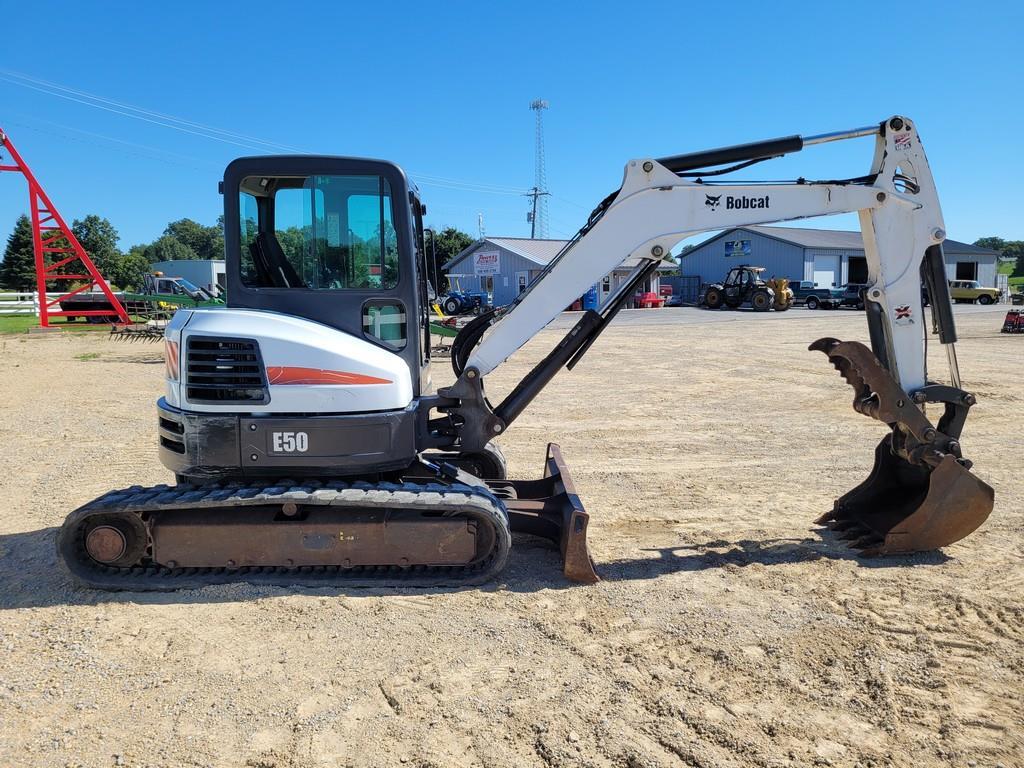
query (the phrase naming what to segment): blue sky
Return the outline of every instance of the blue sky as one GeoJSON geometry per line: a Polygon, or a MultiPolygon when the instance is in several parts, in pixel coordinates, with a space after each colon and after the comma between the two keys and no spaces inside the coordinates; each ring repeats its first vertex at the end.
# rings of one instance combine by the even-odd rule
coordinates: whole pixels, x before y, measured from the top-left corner
{"type": "MultiPolygon", "coordinates": [[[[421,186],[432,226],[455,225],[475,235],[480,212],[490,236],[529,236],[524,193],[534,182],[534,116],[528,102],[539,97],[551,102],[545,116],[550,235],[571,236],[596,202],[618,185],[628,158],[665,155],[795,133],[810,134],[865,125],[899,112],[916,119],[934,170],[950,237],[968,242],[986,234],[1024,240],[1024,64],[1024,3],[770,3],[762,2],[418,3],[250,2],[6,3],[0,65],[0,126],[5,127],[67,220],[93,212],[110,218],[121,234],[122,247],[156,238],[169,220],[187,217],[213,224],[222,207],[216,184],[227,162],[236,156],[292,149],[305,152],[389,158],[404,166],[421,186]],[[105,111],[79,102],[93,100],[26,80],[20,74],[109,100],[105,111]],[[170,130],[153,111],[191,122],[170,130]],[[120,104],[143,108],[146,120],[132,119],[120,104]],[[198,125],[220,129],[220,142],[198,125]]],[[[738,178],[834,177],[864,173],[871,159],[870,139],[817,148],[741,173],[738,178]]],[[[0,173],[0,237],[5,238],[28,199],[21,178],[0,173]]],[[[813,225],[855,229],[856,219],[842,216],[813,225]]]]}

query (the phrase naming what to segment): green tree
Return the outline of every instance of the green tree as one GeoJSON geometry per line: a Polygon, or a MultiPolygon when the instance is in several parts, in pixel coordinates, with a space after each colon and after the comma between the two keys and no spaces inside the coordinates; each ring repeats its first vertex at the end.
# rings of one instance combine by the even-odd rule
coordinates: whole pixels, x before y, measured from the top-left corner
{"type": "Polygon", "coordinates": [[[205,226],[191,219],[186,218],[169,223],[164,232],[164,236],[172,237],[191,249],[195,255],[190,258],[199,259],[224,259],[224,248],[223,227],[219,219],[217,225],[211,226],[205,226]]]}
{"type": "Polygon", "coordinates": [[[428,278],[433,285],[436,275],[440,285],[434,286],[439,296],[447,291],[449,286],[447,277],[444,272],[443,265],[459,254],[463,250],[473,244],[474,240],[470,235],[453,227],[446,227],[440,231],[436,231],[433,240],[429,233],[425,233],[425,242],[428,270],[428,278]]]}
{"type": "MultiPolygon", "coordinates": [[[[118,233],[110,221],[105,218],[95,215],[88,215],[82,220],[74,220],[71,227],[72,231],[99,271],[109,282],[118,282],[110,276],[117,270],[122,255],[116,244],[119,238],[118,233]]],[[[76,269],[80,269],[80,263],[75,261],[76,269]]]]}
{"type": "Polygon", "coordinates": [[[35,286],[35,267],[33,237],[31,223],[27,215],[22,215],[17,218],[14,230],[9,236],[0,268],[0,285],[15,290],[32,290],[35,286]]]}
{"type": "Polygon", "coordinates": [[[974,245],[998,251],[1004,257],[1015,259],[1015,267],[1013,272],[1013,276],[1024,276],[1024,241],[1019,240],[1013,241],[1009,241],[995,236],[981,238],[975,241],[974,245]]]}
{"type": "Polygon", "coordinates": [[[142,289],[145,275],[151,271],[150,263],[145,255],[146,245],[134,245],[127,253],[122,255],[115,266],[107,277],[110,282],[125,289],[138,291],[142,289]]]}
{"type": "Polygon", "coordinates": [[[989,236],[991,237],[986,237],[980,238],[974,242],[974,245],[985,248],[987,248],[1001,252],[1007,241],[999,237],[989,236]]]}
{"type": "Polygon", "coordinates": [[[145,247],[143,254],[149,264],[162,261],[179,260],[194,260],[199,258],[192,248],[171,235],[165,235],[145,247]]]}

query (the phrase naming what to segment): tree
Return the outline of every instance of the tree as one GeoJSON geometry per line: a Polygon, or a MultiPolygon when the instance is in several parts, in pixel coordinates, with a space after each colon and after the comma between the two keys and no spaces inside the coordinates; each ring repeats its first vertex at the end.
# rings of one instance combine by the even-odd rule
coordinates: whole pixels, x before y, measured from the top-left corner
{"type": "MultiPolygon", "coordinates": [[[[81,220],[74,220],[71,227],[72,231],[99,271],[109,282],[117,282],[110,276],[116,271],[122,255],[117,246],[119,237],[117,231],[109,220],[96,215],[89,215],[81,220]]],[[[80,268],[78,262],[74,262],[76,266],[76,270],[80,268]]]]}
{"type": "Polygon", "coordinates": [[[433,285],[436,275],[440,284],[434,287],[439,296],[449,289],[447,276],[443,273],[443,265],[474,243],[474,239],[470,235],[453,227],[446,227],[442,230],[435,232],[435,236],[425,235],[425,245],[427,257],[428,273],[428,278],[433,285]]]}
{"type": "Polygon", "coordinates": [[[980,238],[974,242],[974,245],[985,248],[1001,252],[1007,241],[999,237],[989,236],[991,237],[986,237],[980,238]]]}
{"type": "Polygon", "coordinates": [[[31,223],[27,215],[22,215],[17,218],[14,230],[8,239],[2,263],[0,263],[0,285],[15,290],[30,290],[34,289],[36,282],[33,237],[31,223]]]}
{"type": "Polygon", "coordinates": [[[217,225],[207,227],[193,220],[187,218],[169,223],[164,232],[164,236],[172,237],[192,250],[194,254],[193,259],[224,259],[224,248],[223,227],[219,219],[217,225]]]}
{"type": "Polygon", "coordinates": [[[127,253],[122,255],[115,266],[107,277],[110,282],[122,288],[138,291],[142,289],[144,282],[144,276],[151,271],[150,264],[145,255],[146,245],[134,245],[127,253]]]}
{"type": "Polygon", "coordinates": [[[1015,267],[1013,272],[1013,276],[1024,276],[1024,241],[1008,241],[998,237],[984,237],[975,241],[974,245],[998,251],[1004,258],[1011,258],[1015,260],[1015,267]]]}
{"type": "Polygon", "coordinates": [[[190,247],[171,235],[165,235],[144,248],[143,254],[148,264],[162,261],[198,259],[196,252],[190,247]]]}

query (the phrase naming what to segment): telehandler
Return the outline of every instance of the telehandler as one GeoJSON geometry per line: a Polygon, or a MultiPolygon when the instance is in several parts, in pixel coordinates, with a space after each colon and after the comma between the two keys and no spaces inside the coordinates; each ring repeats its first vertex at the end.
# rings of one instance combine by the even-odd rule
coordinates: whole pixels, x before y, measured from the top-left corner
{"type": "Polygon", "coordinates": [[[891,428],[877,448],[872,474],[820,518],[866,556],[941,548],[973,532],[993,509],[993,489],[973,475],[958,440],[974,396],[962,389],[954,348],[955,332],[942,251],[945,232],[934,183],[915,124],[903,116],[864,128],[808,137],[794,136],[657,159],[628,161],[622,185],[599,204],[582,228],[510,307],[482,314],[460,330],[451,350],[456,383],[434,392],[431,383],[430,324],[420,196],[400,168],[390,162],[329,156],[266,156],[235,159],[224,173],[228,306],[179,310],[165,331],[166,393],[157,403],[159,455],[177,484],[112,491],[70,513],[58,536],[59,555],[80,583],[104,589],[169,589],[235,581],[281,584],[447,585],[485,582],[502,571],[516,530],[557,541],[569,580],[597,581],[586,540],[588,521],[557,446],[551,444],[541,480],[509,480],[494,438],[502,435],[560,369],[574,366],[677,242],[698,232],[857,211],[864,239],[869,277],[865,297],[871,345],[826,338],[814,342],[854,389],[853,408],[891,428]],[[872,136],[875,153],[868,173],[855,178],[784,183],[722,182],[721,175],[813,144],[872,136]],[[499,404],[487,399],[484,379],[600,278],[631,257],[640,263],[598,310],[590,310],[499,404]],[[933,382],[925,367],[930,329],[947,349],[949,384],[933,382]],[[922,279],[933,299],[930,325],[922,314],[922,279]],[[937,423],[924,412],[927,403],[942,407],[937,423]]]}
{"type": "Polygon", "coordinates": [[[762,312],[771,309],[778,311],[786,311],[792,306],[794,295],[788,284],[788,279],[774,277],[769,281],[763,280],[761,276],[766,268],[757,266],[741,265],[730,269],[724,281],[710,284],[705,287],[703,304],[710,309],[719,309],[724,306],[730,309],[736,309],[748,302],[754,311],[762,312]]]}

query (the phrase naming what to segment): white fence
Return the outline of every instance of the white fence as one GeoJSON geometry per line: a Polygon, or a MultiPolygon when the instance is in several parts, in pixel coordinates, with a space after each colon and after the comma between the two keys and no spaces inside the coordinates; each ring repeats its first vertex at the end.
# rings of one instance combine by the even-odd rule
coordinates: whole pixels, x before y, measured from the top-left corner
{"type": "Polygon", "coordinates": [[[38,292],[22,292],[0,293],[0,316],[9,315],[33,315],[37,317],[40,315],[40,310],[38,292]]]}

